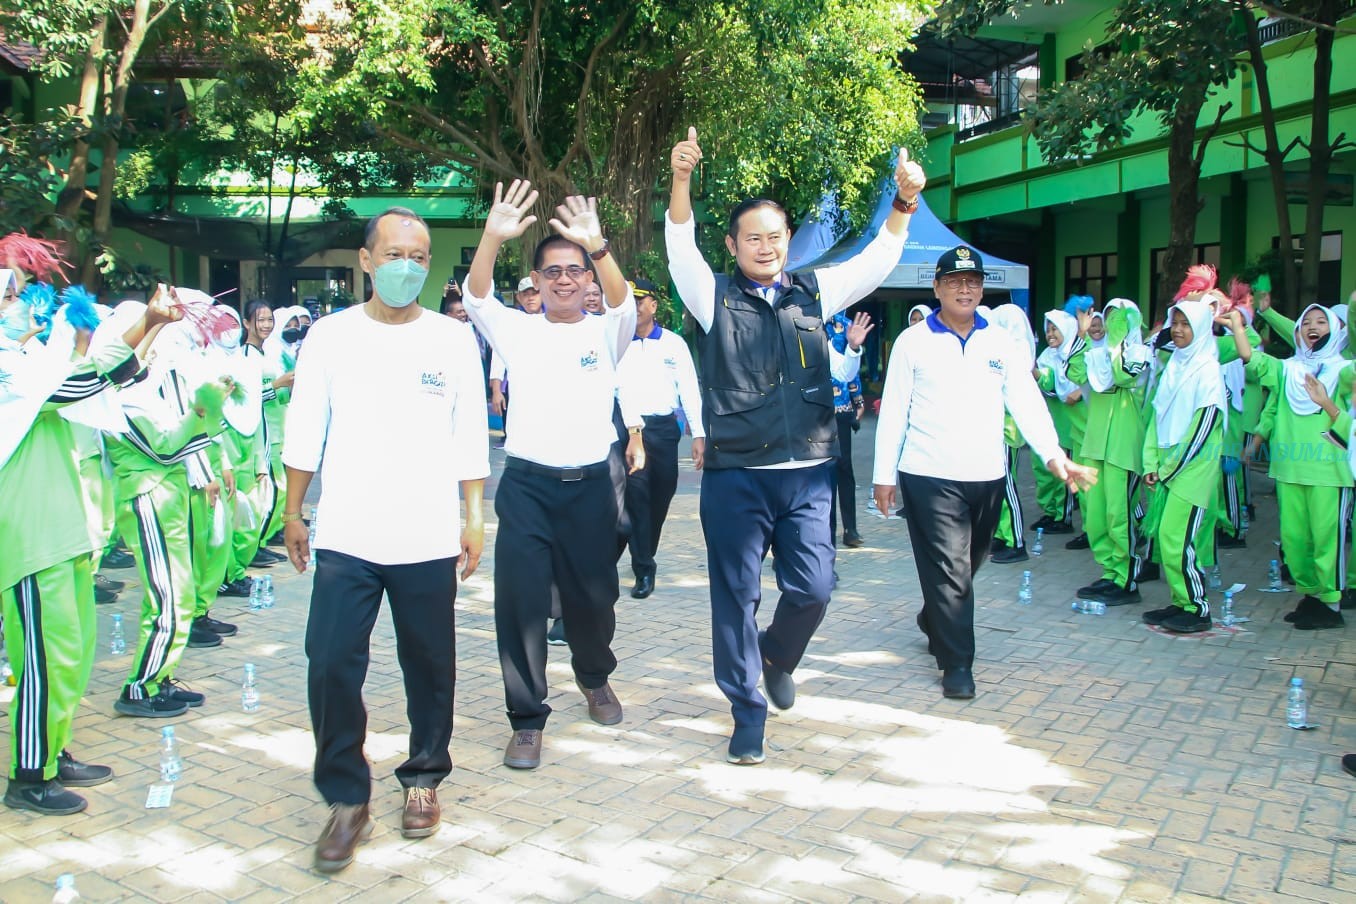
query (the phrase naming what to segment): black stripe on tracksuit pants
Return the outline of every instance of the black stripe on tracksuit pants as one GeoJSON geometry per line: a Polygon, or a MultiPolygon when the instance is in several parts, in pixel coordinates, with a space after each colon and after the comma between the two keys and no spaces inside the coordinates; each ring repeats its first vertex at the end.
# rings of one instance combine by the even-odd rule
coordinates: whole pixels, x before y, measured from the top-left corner
{"type": "Polygon", "coordinates": [[[973,578],[986,559],[1001,510],[1005,481],[1002,477],[988,481],[960,481],[902,473],[900,477],[904,490],[903,502],[924,604],[920,620],[940,669],[972,667],[975,654],[973,578]]]}
{"type": "Polygon", "coordinates": [[[146,684],[164,669],[172,648],[178,626],[175,609],[176,601],[170,570],[169,554],[162,528],[150,494],[143,494],[132,499],[130,505],[136,520],[139,544],[143,555],[147,578],[146,597],[154,607],[151,622],[151,637],[125,688],[126,695],[133,700],[148,699],[146,684]]]}
{"type": "Polygon", "coordinates": [[[42,640],[44,631],[41,596],[36,578],[28,575],[15,588],[18,615],[25,640],[22,680],[16,690],[18,723],[11,726],[17,737],[18,760],[15,771],[16,780],[42,782],[44,767],[50,757],[48,725],[49,702],[49,675],[45,646],[42,640]]]}

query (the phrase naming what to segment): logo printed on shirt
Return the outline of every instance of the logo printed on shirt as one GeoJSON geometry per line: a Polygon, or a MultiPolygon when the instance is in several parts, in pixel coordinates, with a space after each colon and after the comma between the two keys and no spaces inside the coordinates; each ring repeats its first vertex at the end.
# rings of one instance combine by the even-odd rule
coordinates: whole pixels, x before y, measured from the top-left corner
{"type": "Polygon", "coordinates": [[[988,362],[988,366],[989,370],[998,374],[1003,374],[1005,371],[1005,367],[1004,362],[1000,359],[990,359],[988,362]]]}
{"type": "Polygon", "coordinates": [[[676,358],[672,356],[666,356],[663,360],[664,365],[669,368],[676,368],[677,365],[676,358]]]}
{"type": "Polygon", "coordinates": [[[440,396],[445,395],[446,386],[446,382],[442,371],[422,371],[420,379],[420,388],[423,393],[440,396]]]}
{"type": "Polygon", "coordinates": [[[580,364],[582,369],[588,371],[593,371],[598,369],[600,358],[597,350],[591,350],[580,357],[580,364]]]}

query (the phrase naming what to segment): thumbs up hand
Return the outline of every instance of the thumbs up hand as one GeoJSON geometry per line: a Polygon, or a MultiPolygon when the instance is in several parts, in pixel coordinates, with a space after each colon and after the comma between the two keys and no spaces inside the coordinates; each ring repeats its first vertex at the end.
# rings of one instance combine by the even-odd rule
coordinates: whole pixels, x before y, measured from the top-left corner
{"type": "Polygon", "coordinates": [[[908,150],[901,148],[894,176],[897,187],[898,197],[906,201],[911,201],[919,195],[926,185],[926,177],[921,166],[917,162],[910,160],[908,150]]]}
{"type": "Polygon", "coordinates": [[[696,127],[689,127],[686,139],[677,143],[673,149],[671,157],[671,168],[676,180],[688,181],[702,156],[702,152],[698,143],[696,127]]]}

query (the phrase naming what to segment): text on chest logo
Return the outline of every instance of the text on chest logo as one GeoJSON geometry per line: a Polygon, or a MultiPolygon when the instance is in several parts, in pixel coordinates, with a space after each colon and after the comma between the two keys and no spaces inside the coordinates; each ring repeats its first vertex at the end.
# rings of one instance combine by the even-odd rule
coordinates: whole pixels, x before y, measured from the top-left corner
{"type": "Polygon", "coordinates": [[[425,371],[421,373],[420,384],[423,391],[429,393],[441,395],[445,392],[446,382],[442,371],[432,372],[425,371]]]}
{"type": "Polygon", "coordinates": [[[589,370],[597,369],[599,362],[599,353],[595,350],[591,350],[580,357],[580,363],[582,369],[589,370]]]}

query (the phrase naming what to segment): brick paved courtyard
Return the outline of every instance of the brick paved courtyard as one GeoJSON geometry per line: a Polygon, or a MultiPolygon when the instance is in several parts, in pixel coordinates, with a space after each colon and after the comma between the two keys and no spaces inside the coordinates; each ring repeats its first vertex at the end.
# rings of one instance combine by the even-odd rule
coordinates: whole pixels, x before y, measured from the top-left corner
{"type": "MultiPolygon", "coordinates": [[[[379,620],[367,688],[376,831],[349,869],[329,879],[310,870],[312,847],[327,814],[308,777],[313,750],[306,707],[303,639],[310,579],[276,568],[278,606],[258,614],[223,604],[213,612],[242,628],[220,648],[188,651],[179,677],[209,696],[205,707],[172,721],[184,747],[185,769],[170,809],[144,810],[147,789],[156,779],[158,722],[116,717],[111,707],[129,660],[101,651],[72,745],[78,757],[114,766],[117,780],[89,791],[86,813],[58,819],[0,809],[0,900],[49,901],[57,874],[73,872],[84,900],[225,901],[451,900],[972,901],[1356,900],[1356,780],[1342,772],[1337,758],[1356,747],[1356,622],[1339,631],[1296,632],[1280,619],[1296,599],[1247,590],[1237,599],[1244,629],[1200,638],[1169,638],[1137,623],[1138,606],[1095,617],[1069,612],[1074,589],[1098,576],[1088,552],[1067,552],[1058,536],[1028,566],[988,566],[979,576],[977,698],[946,702],[913,618],[920,600],[904,522],[860,517],[867,546],[840,554],[835,600],[799,672],[798,704],[768,722],[768,762],[752,769],[724,763],[729,711],[710,677],[709,620],[695,475],[688,467],[663,541],[658,592],[643,604],[622,593],[613,685],[626,708],[626,721],[610,729],[589,722],[563,647],[551,649],[552,715],[540,770],[520,773],[499,764],[508,729],[493,635],[490,555],[458,597],[458,683],[453,774],[440,790],[445,824],[434,838],[407,841],[399,834],[400,795],[392,770],[403,758],[407,721],[388,617],[379,620]],[[1293,674],[1305,678],[1315,730],[1299,733],[1284,726],[1284,690],[1293,674]],[[256,662],[264,698],[258,713],[239,711],[239,680],[244,662],[256,662]],[[1018,606],[1015,585],[1023,567],[1035,574],[1036,603],[1018,606]]],[[[1249,549],[1222,552],[1225,582],[1261,583],[1274,549],[1275,497],[1262,477],[1249,549]]],[[[140,595],[131,588],[99,613],[105,637],[114,611],[134,623],[140,595]]],[[[857,474],[869,476],[870,425],[859,436],[857,474]]],[[[1165,603],[1166,586],[1145,585],[1148,608],[1165,603]]],[[[777,591],[767,570],[764,591],[771,607],[777,591]]]]}

